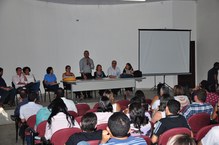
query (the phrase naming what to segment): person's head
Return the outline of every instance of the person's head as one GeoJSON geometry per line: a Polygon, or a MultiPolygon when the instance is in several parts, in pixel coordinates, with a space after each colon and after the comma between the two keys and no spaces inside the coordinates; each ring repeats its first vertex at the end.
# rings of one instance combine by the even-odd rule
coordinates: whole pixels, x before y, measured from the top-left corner
{"type": "Polygon", "coordinates": [[[87,50],[84,51],[84,56],[85,58],[89,58],[89,51],[87,50]]]}
{"type": "Polygon", "coordinates": [[[174,96],[177,96],[184,95],[184,90],[182,86],[180,85],[175,85],[174,88],[174,96]]]}
{"type": "Polygon", "coordinates": [[[167,115],[173,114],[171,115],[177,115],[180,110],[180,104],[177,100],[173,99],[172,99],[168,101],[167,104],[166,109],[165,110],[167,115]]]}
{"type": "Polygon", "coordinates": [[[66,73],[67,72],[71,72],[71,66],[70,65],[66,65],[65,68],[66,73]]]}
{"type": "Polygon", "coordinates": [[[138,90],[136,91],[134,96],[136,97],[143,98],[145,99],[145,95],[143,91],[142,90],[138,90]]]}
{"type": "Polygon", "coordinates": [[[169,95],[170,94],[169,89],[168,87],[164,86],[162,86],[160,90],[160,96],[164,96],[162,95],[167,94],[169,95]]]}
{"type": "Polygon", "coordinates": [[[56,98],[59,98],[64,97],[64,89],[62,88],[58,88],[55,93],[56,94],[56,98]]]}
{"type": "Polygon", "coordinates": [[[120,112],[116,112],[112,115],[111,115],[108,121],[108,125],[107,129],[112,137],[120,138],[127,137],[129,136],[130,128],[130,120],[124,113],[120,112]]]}
{"type": "Polygon", "coordinates": [[[24,71],[25,75],[29,75],[29,74],[31,71],[31,69],[27,66],[23,68],[23,73],[24,71]]]}
{"type": "Polygon", "coordinates": [[[160,98],[159,112],[160,111],[165,111],[165,109],[169,100],[173,98],[169,95],[167,94],[166,94],[164,95],[160,98]]]}
{"type": "Polygon", "coordinates": [[[108,97],[111,103],[115,102],[114,101],[114,96],[113,92],[109,90],[105,90],[103,96],[104,96],[108,97]]]}
{"type": "Polygon", "coordinates": [[[99,63],[96,67],[96,71],[102,71],[102,67],[99,63]]]}
{"type": "Polygon", "coordinates": [[[49,124],[50,125],[51,125],[52,117],[56,115],[61,112],[65,114],[67,116],[65,117],[69,123],[69,125],[71,125],[69,119],[70,118],[72,124],[74,125],[74,120],[73,116],[70,115],[67,111],[67,107],[64,102],[61,98],[55,98],[49,106],[48,108],[50,109],[51,113],[47,121],[49,124]]]}
{"type": "Polygon", "coordinates": [[[34,92],[32,92],[28,94],[28,100],[29,102],[33,102],[36,101],[37,98],[37,94],[34,92]]]}
{"type": "Polygon", "coordinates": [[[187,134],[179,134],[175,135],[168,140],[167,145],[196,145],[196,143],[194,139],[187,134]]]}
{"type": "Polygon", "coordinates": [[[21,98],[23,99],[27,97],[27,91],[25,89],[21,89],[19,92],[21,98]]]}
{"type": "Polygon", "coordinates": [[[110,102],[109,98],[106,96],[102,96],[99,103],[99,108],[98,106],[97,112],[113,112],[113,108],[111,103],[110,102]]]}
{"type": "Polygon", "coordinates": [[[138,128],[138,132],[141,133],[141,129],[140,131],[142,125],[146,125],[147,124],[149,120],[148,117],[145,116],[145,111],[147,111],[143,108],[145,107],[142,107],[141,103],[132,103],[131,105],[130,103],[129,110],[129,111],[131,123],[133,123],[135,128],[138,128]]]}
{"type": "Polygon", "coordinates": [[[117,61],[115,60],[113,60],[112,63],[112,68],[114,68],[115,69],[117,65],[117,61]]]}
{"type": "Polygon", "coordinates": [[[132,70],[133,69],[131,64],[130,63],[126,63],[125,69],[130,70],[132,70]]]}
{"type": "Polygon", "coordinates": [[[219,62],[215,62],[213,67],[218,70],[219,70],[219,62]]]}
{"type": "MultiPolygon", "coordinates": [[[[147,105],[146,100],[144,96],[142,95],[135,95],[135,97],[131,98],[130,103],[130,104],[135,103],[140,103],[143,108],[147,111],[148,111],[148,103],[147,105]]],[[[140,92],[140,94],[141,94],[141,93],[140,92]]]]}
{"type": "Polygon", "coordinates": [[[0,67],[0,77],[2,77],[3,73],[3,68],[0,67]]]}
{"type": "Polygon", "coordinates": [[[91,132],[96,130],[97,121],[97,117],[95,113],[91,112],[89,112],[84,115],[83,116],[81,120],[81,129],[86,132],[91,132]]]}
{"type": "Polygon", "coordinates": [[[53,68],[51,67],[47,67],[46,72],[48,74],[52,74],[53,72],[53,68]]]}
{"type": "Polygon", "coordinates": [[[163,83],[159,83],[157,86],[157,95],[160,96],[160,92],[162,87],[165,86],[163,83]]]}
{"type": "Polygon", "coordinates": [[[206,89],[199,89],[195,91],[194,94],[194,98],[195,102],[199,102],[204,103],[206,100],[207,94],[205,90],[206,89]]]}
{"type": "Polygon", "coordinates": [[[22,74],[22,70],[21,67],[17,67],[16,70],[17,75],[21,75],[22,74]]]}

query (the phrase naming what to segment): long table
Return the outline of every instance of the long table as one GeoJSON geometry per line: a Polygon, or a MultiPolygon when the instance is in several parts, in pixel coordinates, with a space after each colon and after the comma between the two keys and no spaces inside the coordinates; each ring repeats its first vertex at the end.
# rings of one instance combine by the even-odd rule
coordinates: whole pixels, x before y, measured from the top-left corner
{"type": "MultiPolygon", "coordinates": [[[[72,97],[74,101],[76,99],[73,96],[73,92],[84,91],[99,90],[108,89],[125,88],[136,88],[136,81],[142,81],[142,79],[146,79],[143,77],[140,77],[136,78],[118,78],[114,79],[110,78],[96,79],[83,80],[69,81],[64,82],[64,83],[69,84],[71,84],[71,97],[72,97]]],[[[62,80],[61,82],[63,82],[62,80]]]]}

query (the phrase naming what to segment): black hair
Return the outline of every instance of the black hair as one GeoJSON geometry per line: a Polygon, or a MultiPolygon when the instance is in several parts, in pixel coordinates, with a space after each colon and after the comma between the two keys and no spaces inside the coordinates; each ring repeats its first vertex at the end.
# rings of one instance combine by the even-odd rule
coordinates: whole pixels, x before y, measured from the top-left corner
{"type": "Polygon", "coordinates": [[[56,97],[64,97],[64,89],[59,87],[56,91],[55,94],[56,92],[56,97]]]}
{"type": "Polygon", "coordinates": [[[50,73],[53,68],[51,67],[47,67],[46,71],[48,75],[49,73],[50,75],[50,73]]]}
{"type": "Polygon", "coordinates": [[[207,80],[203,80],[200,82],[200,86],[201,88],[206,90],[209,91],[209,84],[207,80]]]}
{"type": "Polygon", "coordinates": [[[127,63],[125,64],[129,66],[129,70],[133,70],[133,68],[131,64],[129,63],[127,63]]]}
{"type": "Polygon", "coordinates": [[[27,93],[26,89],[23,89],[19,90],[20,97],[22,98],[22,99],[27,97],[27,93]]]}
{"type": "Polygon", "coordinates": [[[23,68],[23,72],[27,71],[26,70],[27,68],[30,73],[31,71],[30,67],[27,66],[23,68]]]}
{"type": "Polygon", "coordinates": [[[141,96],[136,96],[132,98],[131,97],[130,104],[135,103],[139,103],[143,106],[141,107],[144,107],[145,111],[148,111],[148,106],[149,106],[146,102],[146,101],[145,97],[141,96]]]}
{"type": "Polygon", "coordinates": [[[97,112],[113,112],[113,108],[111,103],[110,102],[109,98],[106,96],[102,96],[99,103],[99,107],[97,108],[97,112]]]}
{"type": "Polygon", "coordinates": [[[20,68],[22,71],[21,67],[17,67],[16,69],[16,73],[20,68]]]}
{"type": "Polygon", "coordinates": [[[30,92],[28,95],[28,101],[30,102],[34,102],[37,98],[37,94],[34,92],[30,92]]]}
{"type": "Polygon", "coordinates": [[[159,111],[164,111],[167,105],[167,103],[170,99],[174,99],[168,94],[164,94],[160,99],[159,111]]]}
{"type": "Polygon", "coordinates": [[[65,68],[65,69],[70,68],[72,67],[70,65],[66,65],[65,68]]]}
{"type": "Polygon", "coordinates": [[[97,117],[95,113],[91,112],[89,112],[84,115],[83,116],[81,120],[81,128],[82,130],[87,132],[91,132],[96,130],[97,121],[97,117]]]}
{"type": "Polygon", "coordinates": [[[141,90],[137,90],[135,93],[135,97],[141,97],[145,99],[145,95],[143,91],[141,90]]]}
{"type": "Polygon", "coordinates": [[[134,126],[134,127],[138,129],[138,133],[142,134],[143,132],[139,129],[141,129],[141,126],[143,126],[147,124],[148,124],[149,120],[148,117],[145,116],[145,110],[140,103],[132,103],[131,105],[130,103],[129,109],[130,119],[132,124],[133,122],[134,126]]]}
{"type": "Polygon", "coordinates": [[[166,86],[162,83],[159,83],[157,86],[157,95],[160,96],[160,91],[163,86],[166,86]]]}
{"type": "Polygon", "coordinates": [[[219,62],[215,62],[213,67],[216,69],[219,69],[219,62]]]}
{"type": "Polygon", "coordinates": [[[130,121],[128,117],[124,113],[120,112],[115,112],[115,113],[111,115],[108,121],[108,126],[113,136],[116,137],[120,138],[129,136],[128,131],[129,133],[130,127],[130,121]]]}
{"type": "Polygon", "coordinates": [[[0,72],[4,71],[2,70],[4,69],[0,67],[0,72]]]}
{"type": "Polygon", "coordinates": [[[99,63],[96,67],[96,72],[99,66],[102,67],[99,63]]]}
{"type": "Polygon", "coordinates": [[[74,117],[69,114],[67,110],[67,108],[64,102],[61,98],[57,98],[53,100],[51,104],[53,105],[50,105],[49,109],[51,109],[51,113],[47,121],[49,125],[49,128],[50,126],[51,128],[52,118],[60,112],[62,112],[66,115],[66,119],[69,123],[69,127],[71,127],[71,122],[73,126],[74,124],[74,117]],[[70,122],[69,120],[70,117],[70,122]]]}
{"type": "Polygon", "coordinates": [[[170,94],[169,89],[169,88],[164,85],[165,86],[162,86],[160,90],[164,91],[163,92],[162,96],[163,95],[165,94],[169,95],[170,94]]]}
{"type": "Polygon", "coordinates": [[[194,96],[197,96],[198,100],[204,103],[206,100],[207,93],[206,93],[205,89],[199,89],[194,92],[194,96]]]}
{"type": "Polygon", "coordinates": [[[167,102],[167,106],[171,114],[172,113],[173,115],[177,115],[180,110],[180,104],[177,100],[173,99],[172,99],[167,102]]]}

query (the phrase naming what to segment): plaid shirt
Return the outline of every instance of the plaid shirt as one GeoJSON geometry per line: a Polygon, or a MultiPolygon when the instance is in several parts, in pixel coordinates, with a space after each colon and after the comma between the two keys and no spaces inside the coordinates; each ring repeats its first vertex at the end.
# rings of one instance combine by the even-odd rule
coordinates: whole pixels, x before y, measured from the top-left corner
{"type": "Polygon", "coordinates": [[[213,111],[213,108],[211,104],[207,103],[198,103],[194,102],[193,104],[188,105],[188,107],[186,107],[186,109],[182,112],[183,116],[187,119],[193,115],[196,114],[200,113],[205,112],[211,115],[213,111]]]}

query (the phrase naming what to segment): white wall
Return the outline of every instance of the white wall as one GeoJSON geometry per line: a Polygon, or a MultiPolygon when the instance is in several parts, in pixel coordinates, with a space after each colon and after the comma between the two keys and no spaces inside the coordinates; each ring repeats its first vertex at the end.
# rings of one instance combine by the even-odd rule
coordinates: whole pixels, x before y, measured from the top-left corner
{"type": "Polygon", "coordinates": [[[207,79],[207,73],[209,69],[213,67],[214,62],[219,62],[219,28],[218,30],[219,22],[219,1],[217,0],[198,0],[197,3],[197,48],[198,62],[197,66],[198,82],[199,82],[204,79],[207,79]]]}
{"type": "MultiPolygon", "coordinates": [[[[121,5],[91,6],[70,5],[50,3],[33,0],[0,0],[0,50],[1,48],[0,59],[1,65],[4,69],[4,77],[9,85],[11,81],[11,76],[15,74],[15,68],[18,66],[30,66],[37,79],[42,80],[47,66],[53,66],[55,73],[60,80],[66,64],[71,64],[74,74],[79,75],[79,70],[78,63],[83,54],[84,49],[90,50],[90,55],[96,64],[101,63],[105,72],[111,63],[112,58],[118,60],[118,66],[122,69],[126,62],[130,62],[136,70],[138,66],[137,58],[138,42],[138,29],[175,28],[181,28],[192,29],[192,36],[194,40],[196,35],[195,26],[195,2],[188,1],[186,2],[159,2],[140,4],[121,5]]],[[[136,86],[140,88],[149,88],[154,86],[153,77],[149,77],[144,81],[136,86]]],[[[166,82],[172,86],[177,83],[176,76],[166,76],[166,82]]],[[[157,77],[157,83],[162,81],[162,77],[157,77]]]]}

